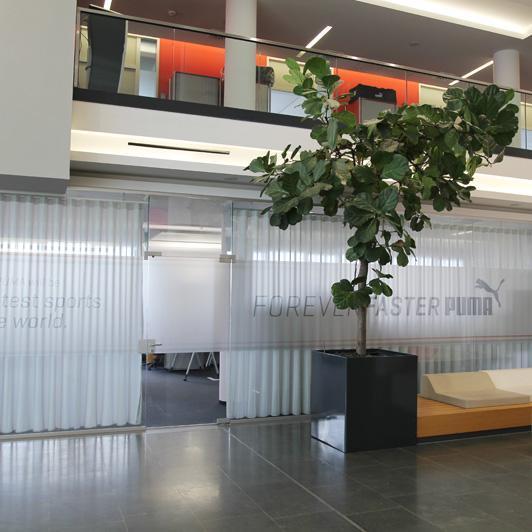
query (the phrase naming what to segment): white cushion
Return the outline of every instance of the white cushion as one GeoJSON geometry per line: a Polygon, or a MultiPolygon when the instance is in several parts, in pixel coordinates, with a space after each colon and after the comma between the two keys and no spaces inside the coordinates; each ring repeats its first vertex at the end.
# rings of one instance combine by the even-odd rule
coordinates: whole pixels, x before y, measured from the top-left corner
{"type": "Polygon", "coordinates": [[[514,369],[485,370],[483,373],[487,374],[494,384],[496,388],[503,390],[529,395],[529,402],[532,402],[532,368],[518,368],[514,369]]]}
{"type": "Polygon", "coordinates": [[[473,408],[514,404],[530,403],[528,394],[522,394],[511,391],[497,389],[489,376],[486,372],[458,372],[456,373],[428,374],[422,376],[420,395],[426,398],[454,405],[463,408],[473,408]]]}

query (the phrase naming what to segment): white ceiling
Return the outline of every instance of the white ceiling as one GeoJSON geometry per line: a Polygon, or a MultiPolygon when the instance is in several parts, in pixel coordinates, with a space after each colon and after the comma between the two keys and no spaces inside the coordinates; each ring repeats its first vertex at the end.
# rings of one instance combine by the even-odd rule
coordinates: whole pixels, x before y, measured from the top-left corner
{"type": "MultiPolygon", "coordinates": [[[[460,76],[489,61],[497,50],[515,48],[521,52],[521,79],[523,88],[532,90],[532,37],[528,37],[532,29],[532,0],[259,0],[258,37],[303,46],[328,24],[334,27],[317,46],[322,49],[340,52],[362,57],[460,76]]],[[[125,14],[220,30],[225,28],[225,0],[113,0],[112,9],[125,14]],[[176,11],[174,16],[169,15],[169,10],[176,11]]],[[[492,81],[492,69],[488,68],[474,78],[484,81],[492,81]]],[[[79,0],[79,4],[86,6],[91,2],[103,4],[103,0],[79,0]]]]}
{"type": "Polygon", "coordinates": [[[429,17],[439,20],[522,39],[529,37],[532,33],[532,0],[527,0],[354,0],[360,2],[401,11],[408,13],[429,17]]]}

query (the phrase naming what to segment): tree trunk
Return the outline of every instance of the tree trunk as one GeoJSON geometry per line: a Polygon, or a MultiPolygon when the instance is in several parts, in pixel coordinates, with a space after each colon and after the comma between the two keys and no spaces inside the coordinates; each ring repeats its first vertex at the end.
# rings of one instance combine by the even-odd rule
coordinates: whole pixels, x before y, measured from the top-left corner
{"type": "MultiPolygon", "coordinates": [[[[358,324],[358,330],[357,353],[358,355],[362,356],[366,355],[367,343],[367,307],[362,307],[357,310],[358,324]]],[[[358,289],[364,288],[367,284],[368,266],[368,262],[364,260],[359,260],[359,270],[356,276],[364,278],[357,286],[358,289]]]]}

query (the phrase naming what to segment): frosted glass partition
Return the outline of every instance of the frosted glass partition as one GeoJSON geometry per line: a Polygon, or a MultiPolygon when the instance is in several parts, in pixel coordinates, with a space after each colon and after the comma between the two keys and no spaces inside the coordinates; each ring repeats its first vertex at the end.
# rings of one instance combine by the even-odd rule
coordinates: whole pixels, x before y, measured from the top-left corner
{"type": "Polygon", "coordinates": [[[141,415],[141,362],[137,347],[142,334],[142,227],[144,208],[142,204],[100,200],[51,198],[32,196],[0,195],[0,433],[19,433],[140,424],[141,415]]]}
{"type": "MultiPolygon", "coordinates": [[[[343,255],[350,232],[340,221],[314,215],[284,232],[269,225],[268,218],[251,209],[235,209],[233,225],[233,251],[236,256],[232,276],[231,313],[231,350],[228,363],[228,417],[253,417],[309,413],[310,353],[313,348],[339,348],[355,346],[355,317],[353,312],[341,311],[334,307],[330,294],[330,284],[343,277],[352,278],[352,266],[343,255]]],[[[369,340],[371,345],[419,354],[419,373],[522,367],[530,367],[532,360],[532,227],[523,225],[442,218],[435,220],[432,230],[427,230],[417,236],[417,260],[407,269],[391,265],[387,270],[396,276],[391,283],[395,293],[391,299],[380,297],[373,301],[369,311],[369,340]]]]}

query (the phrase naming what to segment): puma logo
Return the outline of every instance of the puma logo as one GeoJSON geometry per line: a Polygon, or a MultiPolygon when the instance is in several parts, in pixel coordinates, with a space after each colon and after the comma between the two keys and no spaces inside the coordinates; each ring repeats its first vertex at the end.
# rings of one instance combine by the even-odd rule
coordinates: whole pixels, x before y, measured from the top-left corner
{"type": "Polygon", "coordinates": [[[498,305],[500,309],[501,305],[499,298],[499,291],[501,287],[501,286],[505,281],[505,279],[502,279],[496,289],[491,288],[486,282],[481,279],[477,279],[476,281],[475,288],[480,288],[493,295],[498,304],[498,305]]]}

